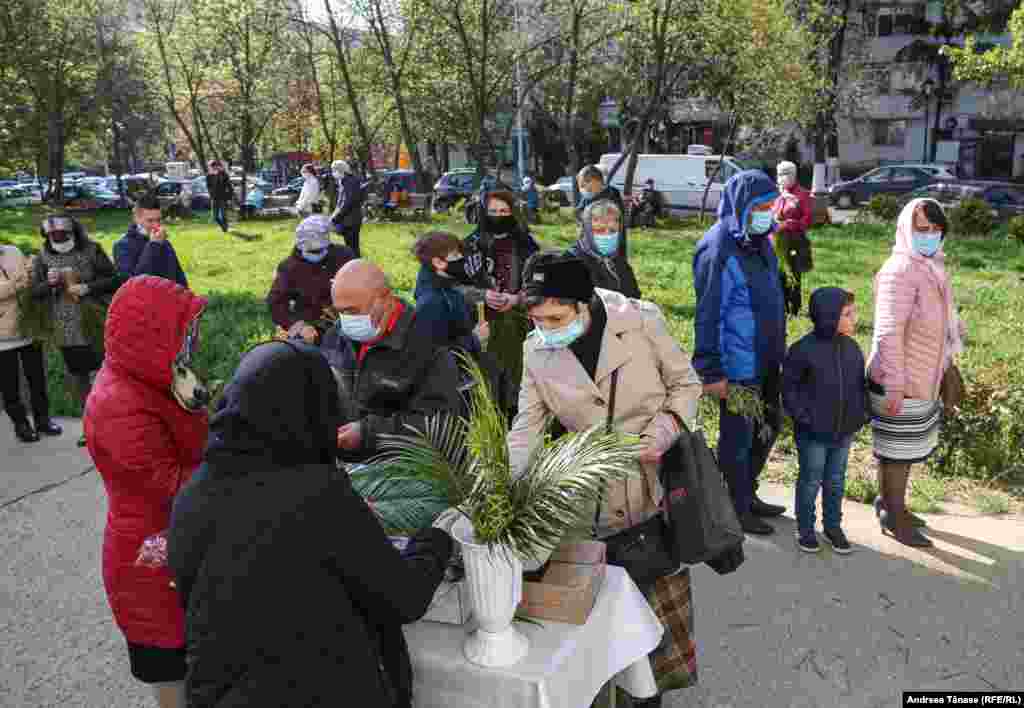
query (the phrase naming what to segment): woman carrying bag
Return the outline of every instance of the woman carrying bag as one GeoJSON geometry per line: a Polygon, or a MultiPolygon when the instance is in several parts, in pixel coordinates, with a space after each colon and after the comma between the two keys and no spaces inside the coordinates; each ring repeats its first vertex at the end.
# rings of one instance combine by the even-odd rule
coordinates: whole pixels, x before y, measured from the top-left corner
{"type": "MultiPolygon", "coordinates": [[[[688,358],[668,331],[665,319],[655,304],[629,299],[618,293],[594,288],[586,265],[581,260],[546,251],[531,258],[525,266],[523,295],[527,312],[536,327],[524,346],[524,364],[518,411],[508,438],[510,460],[516,473],[525,469],[535,444],[543,438],[549,415],[571,433],[608,423],[621,432],[643,436],[649,446],[638,460],[639,476],[609,486],[596,515],[595,536],[610,543],[615,536],[655,518],[664,493],[658,478],[658,463],[680,432],[683,422],[695,421],[701,386],[688,358]]],[[[667,629],[661,646],[650,654],[659,692],[686,687],[696,682],[695,645],[691,637],[692,613],[689,570],[637,584],[667,629]]],[[[661,706],[661,695],[633,703],[638,706],[661,706]]]]}

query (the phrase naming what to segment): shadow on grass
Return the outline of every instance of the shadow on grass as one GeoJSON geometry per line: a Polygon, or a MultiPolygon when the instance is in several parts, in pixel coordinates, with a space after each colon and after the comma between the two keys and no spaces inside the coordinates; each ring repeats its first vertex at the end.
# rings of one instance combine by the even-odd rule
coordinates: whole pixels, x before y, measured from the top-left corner
{"type": "Polygon", "coordinates": [[[231,229],[227,233],[234,238],[248,242],[254,242],[263,240],[264,236],[261,234],[253,234],[231,229]]]}

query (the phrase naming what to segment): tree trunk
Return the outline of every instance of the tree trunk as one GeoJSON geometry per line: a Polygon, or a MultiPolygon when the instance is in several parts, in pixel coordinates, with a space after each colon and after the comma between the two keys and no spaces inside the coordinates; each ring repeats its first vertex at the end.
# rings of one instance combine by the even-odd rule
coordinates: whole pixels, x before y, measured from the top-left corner
{"type": "Polygon", "coordinates": [[[362,144],[361,150],[357,149],[357,157],[368,163],[372,149],[371,138],[348,66],[343,35],[337,23],[330,0],[323,0],[323,5],[329,21],[331,39],[334,46],[342,76],[346,96],[350,105],[357,130],[357,134],[362,144]]]}
{"type": "Polygon", "coordinates": [[[115,119],[112,123],[113,153],[115,169],[115,175],[117,180],[118,192],[123,202],[126,198],[122,176],[123,168],[121,162],[120,144],[121,136],[117,121],[115,119]]]}
{"type": "Polygon", "coordinates": [[[450,171],[450,146],[448,142],[444,141],[441,147],[441,155],[443,172],[447,172],[450,171]]]}
{"type": "Polygon", "coordinates": [[[827,162],[826,145],[828,126],[827,116],[823,110],[816,117],[814,140],[814,161],[812,187],[812,193],[816,195],[825,192],[825,181],[827,162]]]}
{"type": "MultiPolygon", "coordinates": [[[[937,84],[937,94],[931,144],[930,148],[929,157],[929,162],[935,162],[937,154],[937,139],[941,124],[942,104],[948,80],[947,69],[947,62],[944,57],[940,57],[937,66],[938,76],[939,80],[937,84]]],[[[925,126],[926,132],[929,128],[925,126]]]]}
{"type": "Polygon", "coordinates": [[[729,153],[731,147],[738,127],[738,117],[734,111],[731,116],[731,121],[730,130],[726,141],[723,145],[722,153],[714,171],[708,178],[702,198],[699,216],[700,223],[704,224],[704,217],[706,209],[706,204],[711,185],[720,172],[724,161],[725,156],[729,153]]]}

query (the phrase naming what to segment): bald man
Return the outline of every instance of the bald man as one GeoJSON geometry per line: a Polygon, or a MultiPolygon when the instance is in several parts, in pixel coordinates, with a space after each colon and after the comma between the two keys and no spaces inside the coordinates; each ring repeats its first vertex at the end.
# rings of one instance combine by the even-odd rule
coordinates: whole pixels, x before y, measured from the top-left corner
{"type": "Polygon", "coordinates": [[[341,392],[355,400],[345,407],[355,410],[354,420],[344,420],[338,431],[338,446],[342,459],[351,462],[365,461],[378,453],[378,441],[381,434],[408,435],[411,427],[423,431],[428,417],[443,413],[460,414],[463,404],[458,391],[460,379],[456,361],[448,349],[435,347],[430,324],[416,322],[415,307],[395,296],[383,271],[373,263],[360,259],[351,261],[341,268],[332,281],[331,291],[333,306],[339,314],[337,325],[324,335],[322,349],[330,364],[344,379],[356,382],[354,393],[341,392]]]}

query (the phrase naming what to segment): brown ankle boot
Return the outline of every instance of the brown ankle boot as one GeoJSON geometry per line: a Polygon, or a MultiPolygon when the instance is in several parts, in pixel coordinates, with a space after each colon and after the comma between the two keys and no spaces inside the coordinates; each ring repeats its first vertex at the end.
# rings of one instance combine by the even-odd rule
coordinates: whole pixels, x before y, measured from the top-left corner
{"type": "Polygon", "coordinates": [[[915,528],[911,515],[906,507],[905,498],[910,469],[909,464],[886,463],[883,475],[885,484],[885,493],[883,501],[886,512],[880,518],[883,532],[888,531],[897,541],[912,547],[928,547],[932,545],[931,541],[915,528]]]}

